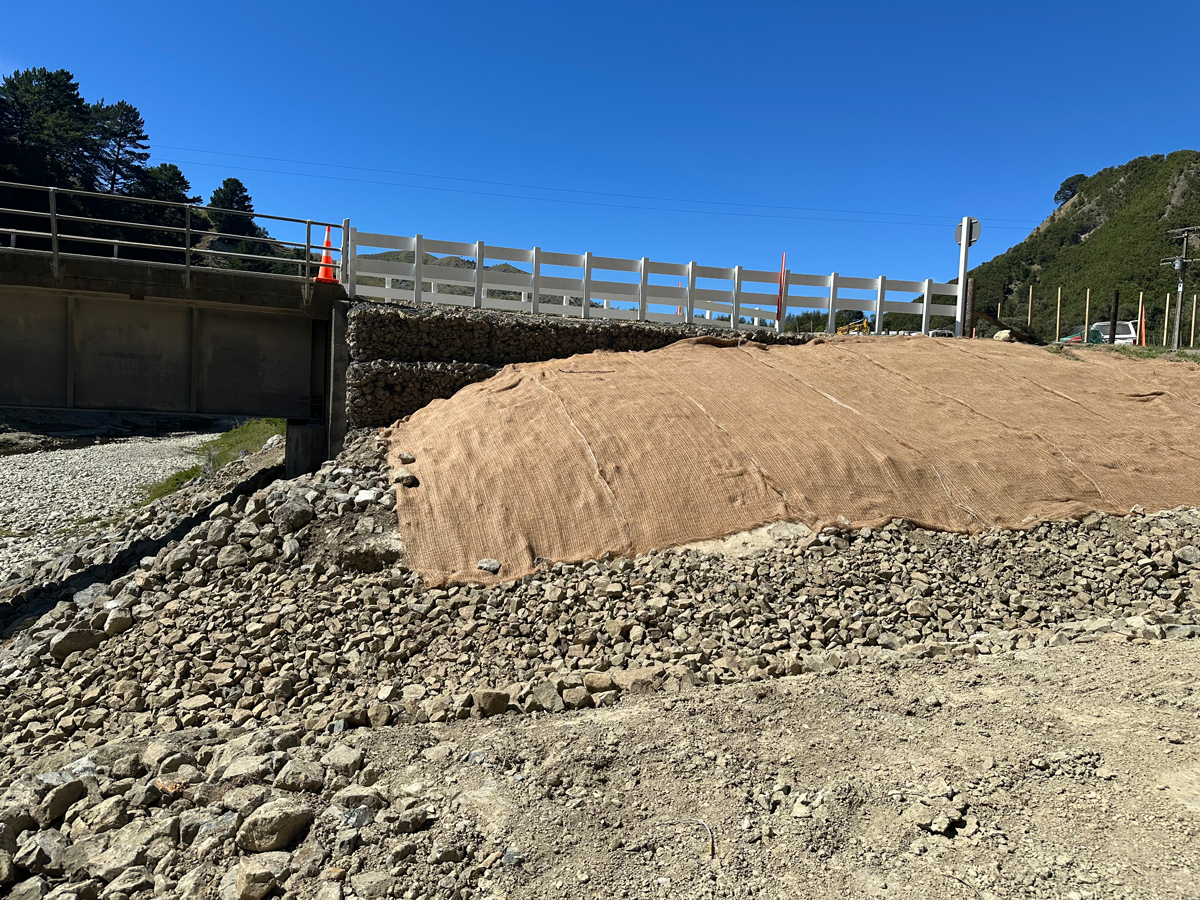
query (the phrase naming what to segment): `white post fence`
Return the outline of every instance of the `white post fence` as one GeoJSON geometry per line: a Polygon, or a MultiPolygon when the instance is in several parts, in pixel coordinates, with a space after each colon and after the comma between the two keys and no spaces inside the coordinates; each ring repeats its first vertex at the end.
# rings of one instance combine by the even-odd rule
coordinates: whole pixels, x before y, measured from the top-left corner
{"type": "Polygon", "coordinates": [[[486,245],[482,240],[471,243],[363,232],[351,227],[349,238],[353,296],[419,304],[423,302],[543,314],[682,324],[726,315],[731,329],[738,330],[742,316],[756,323],[770,322],[781,331],[789,310],[819,310],[826,315],[826,332],[834,333],[838,310],[874,311],[876,333],[881,333],[883,313],[919,314],[922,333],[929,333],[931,316],[948,316],[956,319],[955,333],[962,333],[961,308],[957,302],[934,303],[934,296],[959,299],[959,286],[930,280],[912,281],[886,277],[858,278],[833,273],[825,276],[785,271],[784,316],[777,313],[779,273],[736,266],[729,268],[659,262],[646,258],[630,259],[550,252],[537,247],[528,250],[486,245]],[[474,258],[472,267],[454,267],[424,260],[425,254],[474,258]],[[487,269],[489,261],[529,266],[529,272],[506,272],[487,269]],[[413,263],[379,258],[380,251],[413,251],[413,263]],[[543,273],[546,266],[581,270],[578,278],[543,273]],[[596,273],[623,272],[637,280],[619,281],[596,277],[596,273]],[[841,291],[873,292],[871,299],[843,297],[841,291]],[[699,286],[699,280],[728,282],[729,289],[699,286]],[[520,300],[488,296],[490,291],[517,294],[520,300]],[[445,286],[471,289],[460,294],[443,293],[445,286]],[[677,280],[675,284],[655,284],[653,277],[677,280]],[[400,280],[412,282],[411,290],[394,286],[400,280]],[[823,292],[823,297],[803,292],[804,287],[823,292]],[[904,300],[888,300],[888,294],[906,296],[904,300]],[[581,298],[580,306],[572,305],[569,298],[581,298]],[[561,298],[558,302],[544,302],[546,297],[561,298]]]}

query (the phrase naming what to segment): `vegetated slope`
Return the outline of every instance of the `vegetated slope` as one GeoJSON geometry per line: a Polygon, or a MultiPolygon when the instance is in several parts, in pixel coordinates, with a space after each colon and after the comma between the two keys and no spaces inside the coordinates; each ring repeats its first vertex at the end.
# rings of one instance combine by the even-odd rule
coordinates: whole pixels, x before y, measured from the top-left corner
{"type": "MultiPolygon", "coordinates": [[[[1075,176],[1063,183],[1065,192],[1076,191],[1022,242],[971,271],[977,286],[977,308],[993,313],[1002,297],[1004,320],[1025,322],[1030,284],[1034,289],[1032,325],[1042,338],[1054,339],[1057,289],[1062,286],[1062,334],[1067,334],[1083,326],[1086,290],[1092,291],[1091,320],[1107,319],[1114,288],[1121,291],[1119,318],[1136,318],[1139,291],[1145,291],[1149,342],[1162,342],[1165,297],[1170,291],[1173,301],[1178,278],[1173,268],[1160,266],[1160,260],[1177,254],[1180,244],[1169,237],[1170,229],[1200,223],[1200,151],[1184,150],[1169,154],[1137,158],[1123,165],[1104,169],[1088,177],[1075,176]]],[[[1200,291],[1200,286],[1189,277],[1186,287],[1182,338],[1186,346],[1191,318],[1191,293],[1200,291]]],[[[1194,240],[1189,255],[1200,253],[1200,243],[1194,240]]]]}

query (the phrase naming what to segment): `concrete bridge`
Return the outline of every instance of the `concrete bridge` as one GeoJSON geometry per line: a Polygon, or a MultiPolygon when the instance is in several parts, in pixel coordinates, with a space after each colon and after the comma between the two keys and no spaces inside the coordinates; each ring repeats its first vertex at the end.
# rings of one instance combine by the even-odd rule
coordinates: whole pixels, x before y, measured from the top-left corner
{"type": "MultiPolygon", "coordinates": [[[[10,233],[9,247],[0,246],[0,407],[270,417],[287,419],[287,466],[290,475],[313,469],[340,450],[345,433],[346,291],[341,283],[317,281],[318,265],[299,261],[300,274],[288,277],[193,264],[193,234],[184,235],[179,264],[100,257],[52,221],[50,229],[6,228],[25,211],[0,208],[9,215],[0,229],[10,233]]],[[[104,250],[117,253],[138,242],[107,241],[104,250]]]]}

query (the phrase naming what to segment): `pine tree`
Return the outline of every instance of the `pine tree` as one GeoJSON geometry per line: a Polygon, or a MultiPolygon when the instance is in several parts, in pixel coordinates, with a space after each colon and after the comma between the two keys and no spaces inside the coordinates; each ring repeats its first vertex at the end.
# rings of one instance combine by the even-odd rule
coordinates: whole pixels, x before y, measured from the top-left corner
{"type": "Polygon", "coordinates": [[[254,212],[252,199],[242,182],[234,177],[228,177],[212,193],[209,204],[213,209],[210,216],[217,231],[225,234],[258,237],[264,236],[265,232],[256,225],[251,217],[224,214],[216,210],[230,210],[250,213],[254,212]]]}
{"type": "Polygon", "coordinates": [[[123,100],[108,105],[102,100],[91,107],[97,141],[97,155],[101,184],[108,193],[124,193],[137,184],[150,156],[144,121],[136,107],[123,100]]]}
{"type": "Polygon", "coordinates": [[[6,180],[63,187],[94,188],[97,174],[97,138],[94,119],[71,73],[63,69],[51,71],[41,67],[12,73],[0,82],[0,172],[6,180]]]}

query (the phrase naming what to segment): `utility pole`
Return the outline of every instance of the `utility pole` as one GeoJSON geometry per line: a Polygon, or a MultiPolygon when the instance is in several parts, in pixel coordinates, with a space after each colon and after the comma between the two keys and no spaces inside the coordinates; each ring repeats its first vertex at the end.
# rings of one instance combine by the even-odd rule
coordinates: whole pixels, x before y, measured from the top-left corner
{"type": "MultiPolygon", "coordinates": [[[[1179,350],[1184,286],[1185,275],[1188,263],[1188,246],[1189,240],[1193,234],[1200,235],[1200,225],[1173,229],[1170,234],[1174,238],[1182,241],[1181,253],[1175,257],[1161,260],[1160,265],[1168,265],[1174,268],[1178,273],[1177,296],[1173,334],[1171,345],[1171,350],[1179,350]]],[[[1166,340],[1164,332],[1164,345],[1166,340]]]]}

